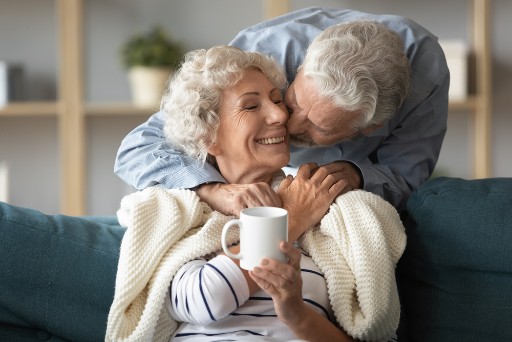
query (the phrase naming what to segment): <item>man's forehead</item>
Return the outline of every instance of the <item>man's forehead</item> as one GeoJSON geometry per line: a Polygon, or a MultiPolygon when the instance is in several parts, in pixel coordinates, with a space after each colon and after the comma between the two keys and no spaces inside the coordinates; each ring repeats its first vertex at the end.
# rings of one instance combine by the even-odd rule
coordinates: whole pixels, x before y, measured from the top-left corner
{"type": "Polygon", "coordinates": [[[292,91],[296,102],[299,107],[303,108],[310,107],[320,99],[318,92],[314,86],[313,80],[307,77],[301,76],[299,75],[294,82],[292,87],[292,91]]]}

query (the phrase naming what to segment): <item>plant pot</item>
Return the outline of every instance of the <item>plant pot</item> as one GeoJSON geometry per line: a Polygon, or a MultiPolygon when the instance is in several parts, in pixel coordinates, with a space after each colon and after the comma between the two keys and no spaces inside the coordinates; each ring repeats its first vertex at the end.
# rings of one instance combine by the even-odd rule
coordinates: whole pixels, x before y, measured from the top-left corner
{"type": "Polygon", "coordinates": [[[132,94],[132,101],[134,105],[141,107],[149,107],[158,109],[169,78],[172,73],[172,68],[160,67],[152,67],[136,66],[129,69],[128,77],[132,94]]]}

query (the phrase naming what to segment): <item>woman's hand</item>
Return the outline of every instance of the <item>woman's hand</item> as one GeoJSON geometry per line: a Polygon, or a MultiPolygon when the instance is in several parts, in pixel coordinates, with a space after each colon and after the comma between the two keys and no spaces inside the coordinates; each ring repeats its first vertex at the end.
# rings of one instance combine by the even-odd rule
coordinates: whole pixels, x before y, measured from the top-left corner
{"type": "Polygon", "coordinates": [[[309,163],[301,165],[295,178],[289,176],[281,183],[278,194],[282,202],[283,208],[287,210],[289,214],[289,241],[296,241],[304,231],[317,224],[327,212],[331,204],[338,195],[349,190],[350,186],[345,173],[343,164],[339,163],[334,163],[318,167],[316,163],[309,163]]]}
{"type": "Polygon", "coordinates": [[[261,182],[252,184],[226,184],[218,183],[201,185],[196,191],[197,195],[213,209],[227,215],[233,215],[239,217],[241,210],[251,207],[266,206],[282,207],[281,199],[271,187],[268,183],[261,182]]]}
{"type": "Polygon", "coordinates": [[[265,291],[272,297],[276,313],[279,319],[291,329],[298,338],[312,342],[321,341],[354,341],[350,336],[333,324],[325,317],[314,310],[303,301],[302,292],[302,281],[300,265],[301,253],[289,243],[282,241],[279,248],[288,256],[288,264],[279,262],[274,259],[263,259],[260,266],[249,272],[250,276],[259,287],[265,291]]]}
{"type": "Polygon", "coordinates": [[[288,263],[286,264],[273,259],[263,259],[260,266],[253,269],[249,274],[258,286],[269,294],[273,299],[275,310],[280,320],[287,324],[299,324],[299,321],[304,317],[301,313],[305,311],[305,306],[302,295],[302,280],[300,266],[301,253],[298,249],[293,247],[292,244],[282,241],[279,248],[288,256],[288,263]]]}

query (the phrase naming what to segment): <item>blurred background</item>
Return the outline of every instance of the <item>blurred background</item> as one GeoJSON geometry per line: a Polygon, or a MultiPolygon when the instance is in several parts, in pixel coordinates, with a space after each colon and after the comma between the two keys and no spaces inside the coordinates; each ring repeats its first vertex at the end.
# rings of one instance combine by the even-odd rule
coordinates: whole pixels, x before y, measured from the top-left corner
{"type": "MultiPolygon", "coordinates": [[[[259,22],[274,14],[268,11],[270,1],[256,0],[81,0],[0,0],[0,199],[16,205],[37,209],[47,213],[63,213],[75,215],[114,215],[122,196],[134,190],[113,174],[114,159],[121,140],[128,132],[147,119],[156,110],[151,107],[134,107],[132,103],[126,68],[121,63],[120,50],[129,37],[148,30],[155,25],[160,25],[169,36],[187,50],[228,43],[239,30],[259,22]],[[7,80],[11,76],[8,92],[2,89],[2,78],[7,80]],[[7,94],[2,105],[2,92],[7,94]]],[[[375,13],[404,15],[418,22],[443,40],[456,41],[468,50],[469,80],[475,79],[474,68],[475,58],[471,59],[474,25],[474,1],[488,4],[489,81],[490,126],[489,153],[485,159],[489,177],[512,177],[511,147],[512,143],[512,28],[510,21],[512,2],[505,0],[441,0],[421,1],[399,0],[357,0],[351,1],[323,0],[276,0],[270,7],[277,11],[283,3],[289,11],[314,6],[354,9],[375,13]]],[[[450,110],[448,131],[435,175],[467,178],[476,178],[474,163],[475,137],[475,103],[471,98],[474,86],[469,86],[469,98],[455,101],[450,110]]]]}

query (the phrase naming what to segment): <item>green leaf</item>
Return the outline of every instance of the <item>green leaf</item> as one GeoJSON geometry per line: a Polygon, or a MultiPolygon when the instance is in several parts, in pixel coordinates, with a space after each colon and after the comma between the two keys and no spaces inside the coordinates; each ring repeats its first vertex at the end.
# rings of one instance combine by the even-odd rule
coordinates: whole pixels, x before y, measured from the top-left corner
{"type": "Polygon", "coordinates": [[[138,34],[133,36],[127,40],[121,49],[122,62],[125,67],[140,66],[177,67],[178,67],[185,52],[181,44],[177,42],[172,41],[163,29],[159,26],[155,26],[148,32],[142,35],[138,34]]]}

